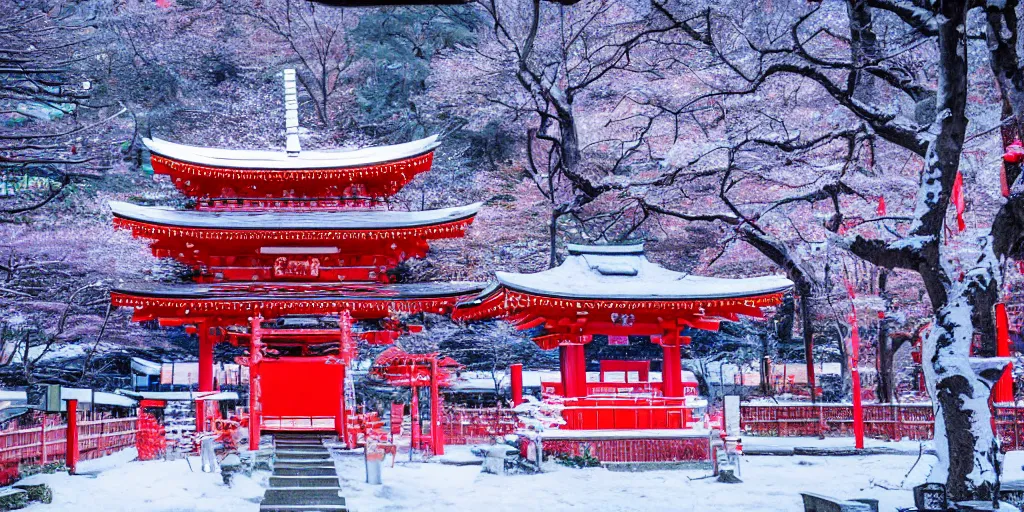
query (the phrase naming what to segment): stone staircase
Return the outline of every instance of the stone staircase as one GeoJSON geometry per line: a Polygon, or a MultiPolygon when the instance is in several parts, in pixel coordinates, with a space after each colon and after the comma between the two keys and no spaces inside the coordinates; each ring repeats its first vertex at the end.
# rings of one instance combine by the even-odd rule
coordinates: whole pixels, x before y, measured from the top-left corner
{"type": "Polygon", "coordinates": [[[260,507],[260,512],[347,512],[345,499],[340,496],[340,484],[330,452],[323,444],[323,438],[317,434],[282,433],[274,435],[275,459],[270,483],[260,507]]]}

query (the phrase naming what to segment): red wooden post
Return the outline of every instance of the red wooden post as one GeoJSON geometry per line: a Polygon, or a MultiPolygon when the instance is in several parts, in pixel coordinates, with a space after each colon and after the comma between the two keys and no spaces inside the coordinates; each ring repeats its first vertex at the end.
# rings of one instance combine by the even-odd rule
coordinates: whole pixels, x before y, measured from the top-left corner
{"type": "MultiPolygon", "coordinates": [[[[196,326],[199,343],[198,384],[198,391],[203,392],[209,392],[214,390],[213,384],[214,362],[214,341],[209,332],[209,328],[206,322],[198,322],[196,326]]],[[[196,407],[196,432],[204,432],[209,430],[207,423],[207,405],[205,401],[197,401],[195,405],[196,407]]]]}
{"type": "Polygon", "coordinates": [[[339,328],[340,332],[339,343],[339,355],[342,359],[343,363],[341,369],[339,412],[336,419],[336,432],[339,436],[340,440],[345,443],[347,448],[354,448],[349,444],[348,433],[347,409],[346,400],[346,391],[345,386],[347,370],[348,358],[352,356],[352,352],[354,344],[351,331],[351,314],[346,310],[339,313],[339,328]]]}
{"type": "Polygon", "coordinates": [[[560,346],[560,363],[562,368],[563,386],[563,395],[568,398],[577,397],[582,397],[587,395],[586,384],[586,376],[585,357],[583,341],[584,336],[580,336],[580,340],[567,342],[560,346]]]}
{"type": "Polygon", "coordinates": [[[262,317],[258,315],[251,318],[249,368],[249,449],[255,451],[259,449],[260,434],[262,418],[260,399],[260,393],[259,364],[262,358],[261,349],[262,344],[260,332],[262,317]]]}
{"type": "Polygon", "coordinates": [[[662,394],[667,397],[683,397],[682,381],[681,374],[682,370],[681,365],[680,342],[678,333],[674,331],[670,331],[665,333],[662,337],[663,360],[662,365],[662,394]]]}
{"type": "Polygon", "coordinates": [[[78,415],[78,399],[70,399],[66,401],[67,417],[66,452],[66,464],[69,474],[76,474],[77,463],[79,458],[78,427],[77,417],[78,415]]]}
{"type": "Polygon", "coordinates": [[[522,364],[512,364],[510,367],[510,375],[512,402],[514,407],[523,403],[523,368],[522,364]]]}
{"type": "Polygon", "coordinates": [[[431,408],[431,442],[434,455],[444,455],[444,444],[441,423],[442,414],[440,409],[441,405],[439,390],[438,374],[437,357],[431,358],[430,376],[431,408]]]}
{"type": "MultiPolygon", "coordinates": [[[[996,354],[997,357],[1010,357],[1009,326],[1005,303],[997,303],[994,308],[994,312],[996,323],[996,335],[997,333],[996,354]]],[[[997,403],[1006,403],[1014,401],[1012,369],[1012,363],[1009,363],[1007,370],[997,382],[993,390],[993,401],[997,403]]]]}
{"type": "Polygon", "coordinates": [[[864,449],[864,433],[863,410],[861,399],[861,385],[859,373],[859,333],[856,316],[855,309],[850,312],[849,320],[851,328],[851,354],[850,358],[851,366],[851,376],[853,391],[853,423],[856,449],[864,449]]]}
{"type": "Polygon", "coordinates": [[[412,384],[411,389],[412,394],[411,399],[411,449],[419,449],[419,443],[421,436],[420,427],[420,423],[418,391],[416,386],[412,384]]]}
{"type": "Polygon", "coordinates": [[[40,442],[41,464],[45,466],[47,463],[46,436],[47,417],[49,417],[43,412],[42,420],[42,424],[40,428],[40,442]]]}

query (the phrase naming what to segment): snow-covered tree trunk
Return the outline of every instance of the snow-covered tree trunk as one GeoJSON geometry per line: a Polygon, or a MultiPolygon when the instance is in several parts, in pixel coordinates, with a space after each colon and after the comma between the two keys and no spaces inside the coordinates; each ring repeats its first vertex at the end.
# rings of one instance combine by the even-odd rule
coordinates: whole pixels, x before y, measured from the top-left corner
{"type": "Polygon", "coordinates": [[[991,387],[978,376],[971,364],[969,353],[974,332],[972,313],[974,309],[973,298],[979,288],[998,287],[999,267],[989,244],[978,264],[961,282],[956,282],[949,294],[949,300],[936,314],[932,326],[923,341],[923,367],[935,414],[935,447],[939,460],[932,469],[929,480],[946,484],[948,492],[955,499],[990,499],[995,492],[997,447],[992,428],[989,401],[991,387]]]}

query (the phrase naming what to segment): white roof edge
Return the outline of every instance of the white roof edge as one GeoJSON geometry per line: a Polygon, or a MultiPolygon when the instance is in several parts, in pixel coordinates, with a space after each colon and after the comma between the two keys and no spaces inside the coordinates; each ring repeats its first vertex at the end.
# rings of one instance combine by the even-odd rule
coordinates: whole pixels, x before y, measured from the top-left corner
{"type": "Polygon", "coordinates": [[[782,292],[794,288],[794,283],[786,277],[771,275],[748,278],[714,278],[695,276],[686,276],[675,281],[679,292],[665,293],[663,289],[656,292],[652,289],[639,294],[623,293],[601,286],[588,287],[584,284],[578,292],[571,290],[539,287],[528,283],[535,274],[522,274],[497,271],[494,276],[501,285],[521,291],[546,296],[573,299],[592,299],[605,298],[615,300],[671,301],[676,300],[707,300],[752,297],[782,292]],[[707,286],[708,280],[713,280],[719,285],[729,285],[735,289],[723,291],[719,288],[709,291],[707,286]]]}
{"type": "Polygon", "coordinates": [[[594,245],[572,244],[565,244],[570,254],[640,254],[644,253],[644,244],[617,245],[594,245]]]}
{"type": "Polygon", "coordinates": [[[378,229],[423,226],[451,222],[475,216],[484,203],[480,202],[467,205],[440,209],[408,212],[402,211],[345,211],[323,212],[264,211],[254,212],[214,212],[194,210],[178,210],[162,207],[142,206],[120,201],[108,201],[108,205],[115,216],[137,221],[169,226],[218,229],[223,228],[304,230],[357,229],[378,229]]]}
{"type": "Polygon", "coordinates": [[[439,146],[438,135],[432,135],[425,138],[400,144],[351,149],[302,151],[298,156],[289,156],[288,151],[228,149],[203,147],[176,143],[156,138],[143,138],[143,142],[150,151],[168,158],[209,166],[261,170],[292,170],[355,167],[404,159],[429,152],[439,146]]]}

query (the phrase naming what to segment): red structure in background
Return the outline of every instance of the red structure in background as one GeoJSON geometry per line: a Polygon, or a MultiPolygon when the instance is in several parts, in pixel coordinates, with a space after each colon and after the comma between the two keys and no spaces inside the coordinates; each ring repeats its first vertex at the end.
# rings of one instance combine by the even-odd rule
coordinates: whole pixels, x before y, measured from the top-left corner
{"type": "Polygon", "coordinates": [[[76,474],[78,459],[79,461],[79,443],[78,420],[78,400],[74,399],[66,400],[67,421],[66,446],[65,455],[68,472],[72,475],[76,474]]]}
{"type": "MultiPolygon", "coordinates": [[[[199,338],[199,391],[213,391],[214,346],[223,342],[246,348],[249,353],[238,361],[249,367],[249,448],[257,450],[261,430],[303,430],[332,431],[345,440],[350,408],[345,402],[346,367],[355,355],[357,340],[388,345],[403,333],[420,329],[402,322],[405,315],[425,312],[447,314],[459,301],[477,294],[483,288],[473,283],[390,284],[388,272],[407,259],[425,256],[431,240],[462,237],[481,204],[418,212],[390,211],[386,200],[416,176],[430,168],[438,142],[436,137],[390,146],[354,150],[300,151],[295,112],[294,72],[285,71],[288,145],[288,151],[251,151],[190,146],[145,138],[156,174],[168,175],[175,187],[196,200],[193,211],[110,202],[115,225],[151,242],[152,254],[177,260],[193,268],[195,285],[135,283],[111,291],[112,306],[132,307],[134,321],[158,320],[161,326],[183,326],[199,338]],[[361,322],[362,332],[353,333],[353,322],[361,322]]],[[[197,409],[197,428],[210,431],[215,419],[197,409]]]]}
{"type": "MultiPolygon", "coordinates": [[[[578,429],[629,428],[686,428],[692,421],[681,411],[687,407],[686,388],[682,383],[681,348],[691,340],[680,332],[687,329],[717,330],[721,321],[736,321],[740,315],[763,318],[762,307],[780,305],[783,295],[794,286],[788,279],[772,276],[747,279],[726,279],[699,277],[669,270],[648,261],[642,245],[612,246],[568,245],[569,256],[560,266],[536,274],[496,273],[497,282],[472,300],[460,303],[453,317],[464,320],[504,318],[521,330],[539,330],[532,340],[543,350],[558,348],[561,372],[560,391],[568,408],[579,417],[567,427],[578,429]],[[645,336],[663,349],[661,383],[644,382],[626,384],[645,391],[632,397],[592,395],[589,390],[595,383],[587,383],[585,347],[596,334],[615,336],[645,336]],[[627,422],[622,420],[628,413],[610,413],[612,420],[605,420],[608,408],[630,410],[637,419],[627,422]]],[[[620,383],[599,382],[600,386],[616,386],[620,383]]]]}
{"type": "MultiPolygon", "coordinates": [[[[1001,303],[997,303],[994,307],[994,314],[996,322],[996,335],[997,333],[996,354],[997,357],[1010,357],[1010,333],[1008,316],[1005,304],[1001,303]]],[[[996,403],[1003,403],[1014,402],[1013,377],[1013,366],[1011,362],[1003,375],[996,384],[993,390],[992,400],[996,403]]]]}
{"type": "Polygon", "coordinates": [[[409,387],[411,391],[411,429],[412,448],[422,449],[424,445],[429,445],[434,455],[444,455],[444,431],[442,423],[440,388],[450,386],[451,370],[462,366],[451,358],[439,357],[437,353],[423,354],[410,354],[396,347],[391,347],[380,354],[374,362],[369,373],[372,378],[385,382],[393,386],[409,387]],[[430,387],[430,437],[426,440],[420,431],[419,388],[430,387]]]}

